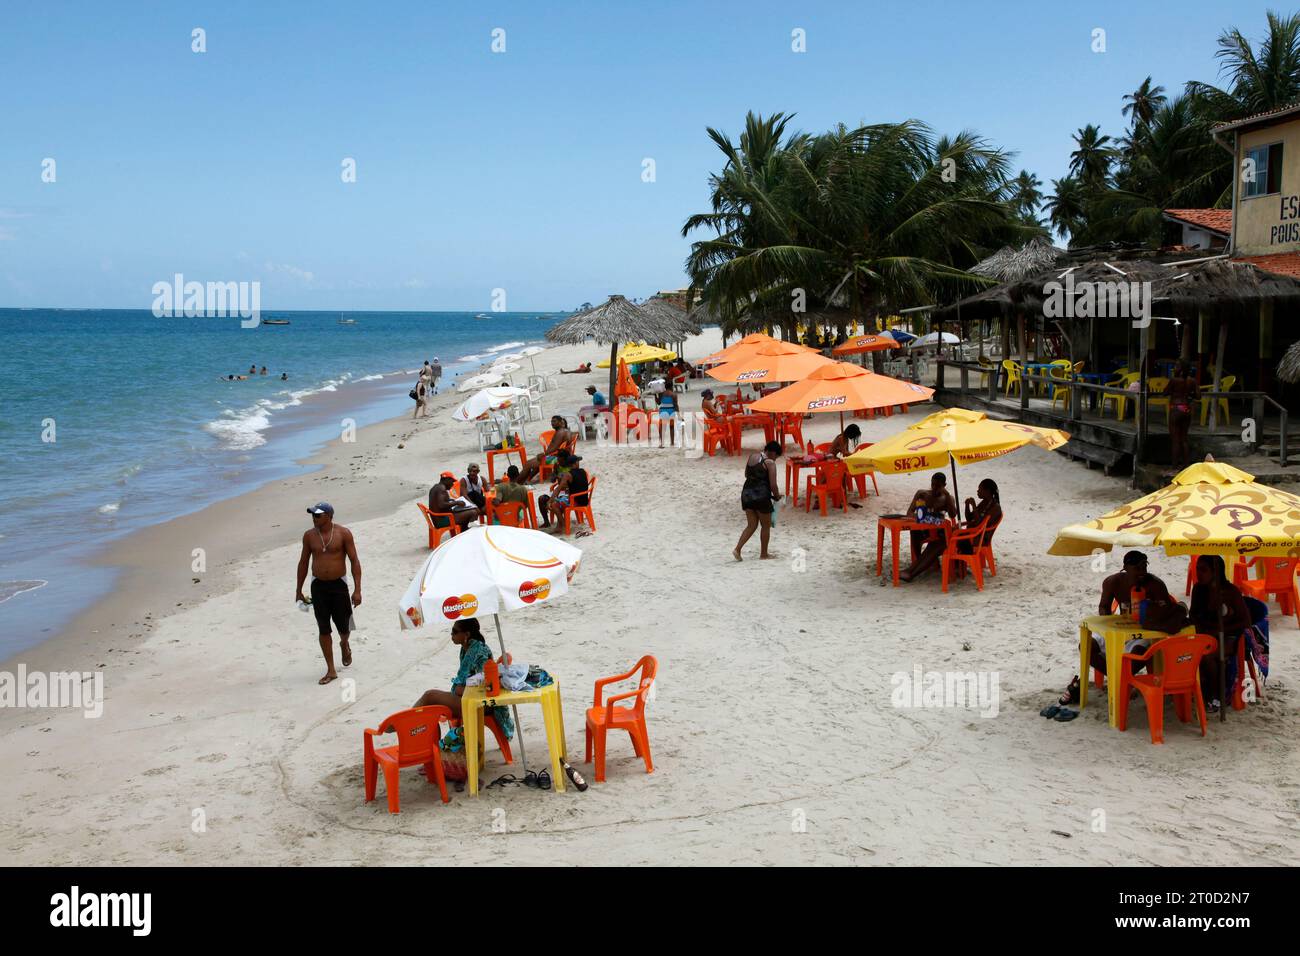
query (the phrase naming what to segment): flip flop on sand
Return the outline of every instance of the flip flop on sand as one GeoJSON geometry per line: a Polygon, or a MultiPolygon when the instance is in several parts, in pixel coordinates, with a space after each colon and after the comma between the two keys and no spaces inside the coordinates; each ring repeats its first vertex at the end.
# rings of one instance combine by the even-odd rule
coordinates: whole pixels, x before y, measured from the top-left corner
{"type": "Polygon", "coordinates": [[[1059,722],[1068,722],[1078,717],[1078,711],[1071,710],[1067,708],[1060,708],[1054,719],[1059,722]]]}
{"type": "Polygon", "coordinates": [[[318,681],[318,685],[325,685],[339,678],[337,674],[327,674],[318,681]]]}
{"type": "Polygon", "coordinates": [[[347,641],[341,641],[341,657],[343,666],[346,667],[350,666],[352,662],[352,656],[349,644],[347,641]]]}
{"type": "Polygon", "coordinates": [[[1060,711],[1061,707],[1057,705],[1050,705],[1040,710],[1040,716],[1051,719],[1056,716],[1060,711]]]}

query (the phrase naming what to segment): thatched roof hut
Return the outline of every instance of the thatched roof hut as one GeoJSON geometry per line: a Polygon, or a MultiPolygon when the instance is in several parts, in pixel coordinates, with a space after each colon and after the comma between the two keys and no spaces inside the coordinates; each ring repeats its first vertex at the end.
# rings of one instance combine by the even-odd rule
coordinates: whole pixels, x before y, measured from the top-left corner
{"type": "Polygon", "coordinates": [[[699,334],[702,326],[689,313],[657,295],[641,303],[640,307],[659,330],[650,340],[669,342],[680,342],[691,336],[699,334]]]}
{"type": "Polygon", "coordinates": [[[1057,264],[1065,256],[1065,251],[1055,246],[1045,237],[1036,237],[1018,249],[1007,245],[968,270],[972,273],[994,279],[1000,282],[1015,282],[1057,264]]]}
{"type": "Polygon", "coordinates": [[[1295,384],[1300,381],[1300,341],[1296,341],[1288,348],[1277,367],[1277,376],[1279,380],[1289,384],[1295,384]]]}
{"type": "Polygon", "coordinates": [[[576,314],[546,331],[547,340],[560,344],[581,344],[591,338],[597,341],[610,343],[610,370],[609,395],[613,396],[617,373],[617,354],[620,343],[646,340],[659,341],[655,320],[641,307],[634,304],[621,295],[611,294],[607,301],[599,306],[576,314]]]}

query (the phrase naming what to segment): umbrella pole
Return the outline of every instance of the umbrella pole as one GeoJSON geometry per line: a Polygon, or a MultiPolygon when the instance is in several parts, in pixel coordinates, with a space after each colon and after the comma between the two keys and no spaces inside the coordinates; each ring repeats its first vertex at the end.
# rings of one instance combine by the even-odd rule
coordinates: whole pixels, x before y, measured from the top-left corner
{"type": "Polygon", "coordinates": [[[953,481],[953,494],[954,502],[957,506],[958,514],[958,519],[960,522],[961,509],[956,469],[955,471],[955,460],[950,451],[950,464],[953,481]]]}
{"type": "Polygon", "coordinates": [[[1217,582],[1216,584],[1216,613],[1218,624],[1218,646],[1217,650],[1219,665],[1219,715],[1221,723],[1226,721],[1226,711],[1227,707],[1226,694],[1226,676],[1223,619],[1222,615],[1223,605],[1217,594],[1217,582]]]}
{"type": "MultiPolygon", "coordinates": [[[[511,705],[511,709],[514,716],[515,725],[517,732],[517,742],[519,746],[522,765],[526,776],[528,771],[525,748],[524,747],[522,727],[517,710],[517,705],[511,705]]],[[[503,658],[505,653],[504,644],[499,619],[499,615],[494,613],[494,621],[503,658]]]]}

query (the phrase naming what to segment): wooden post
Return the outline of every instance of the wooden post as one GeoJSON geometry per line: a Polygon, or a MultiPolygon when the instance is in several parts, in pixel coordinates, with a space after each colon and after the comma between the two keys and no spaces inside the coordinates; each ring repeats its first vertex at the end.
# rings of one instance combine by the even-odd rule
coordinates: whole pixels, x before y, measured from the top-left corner
{"type": "MultiPolygon", "coordinates": [[[[1228,334],[1228,322],[1221,316],[1219,321],[1220,325],[1214,367],[1212,391],[1218,391],[1222,374],[1223,357],[1226,346],[1228,334]]],[[[1217,428],[1219,423],[1219,405],[1217,395],[1213,400],[1211,406],[1211,429],[1217,428]]]]}
{"type": "Polygon", "coordinates": [[[1204,378],[1206,359],[1208,354],[1209,314],[1206,309],[1202,308],[1197,311],[1197,343],[1196,347],[1197,361],[1197,380],[1198,384],[1204,385],[1204,378]]]}
{"type": "Polygon", "coordinates": [[[1022,366],[1027,357],[1026,348],[1026,324],[1023,312],[1017,313],[1017,334],[1018,346],[1017,353],[1022,366]]]}
{"type": "MultiPolygon", "coordinates": [[[[1273,351],[1274,303],[1270,301],[1261,301],[1259,307],[1259,373],[1256,388],[1261,391],[1269,392],[1273,383],[1273,351]]],[[[1262,419],[1256,423],[1262,429],[1262,419]]]]}

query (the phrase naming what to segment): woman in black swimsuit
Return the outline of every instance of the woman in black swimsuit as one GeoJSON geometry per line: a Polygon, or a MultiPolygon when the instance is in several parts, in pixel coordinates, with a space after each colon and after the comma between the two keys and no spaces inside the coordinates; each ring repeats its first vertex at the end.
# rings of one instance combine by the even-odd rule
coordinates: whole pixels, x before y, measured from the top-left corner
{"type": "Polygon", "coordinates": [[[1199,393],[1199,386],[1196,380],[1190,376],[1186,361],[1179,361],[1165,390],[1170,402],[1169,413],[1169,428],[1172,450],[1172,464],[1177,469],[1186,468],[1190,462],[1190,454],[1188,437],[1192,414],[1192,405],[1199,393]]]}
{"type": "Polygon", "coordinates": [[[773,504],[782,497],[776,490],[778,486],[774,462],[782,453],[781,445],[776,440],[767,444],[763,452],[751,455],[746,463],[745,480],[741,495],[741,504],[747,519],[747,524],[733,553],[736,560],[741,561],[741,550],[757,528],[761,526],[760,543],[760,559],[773,557],[768,552],[773,504]]]}

